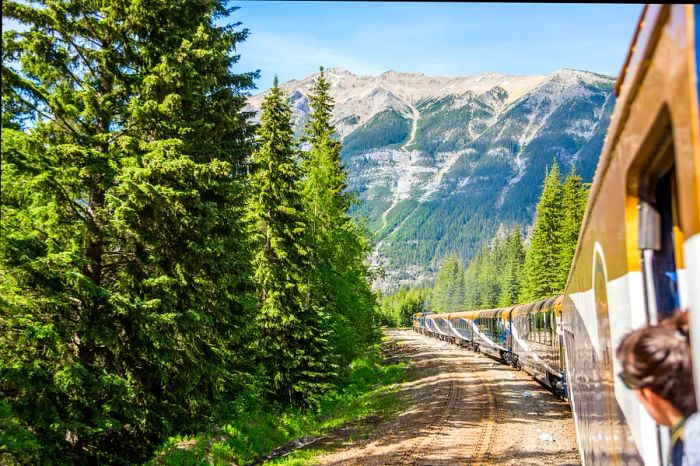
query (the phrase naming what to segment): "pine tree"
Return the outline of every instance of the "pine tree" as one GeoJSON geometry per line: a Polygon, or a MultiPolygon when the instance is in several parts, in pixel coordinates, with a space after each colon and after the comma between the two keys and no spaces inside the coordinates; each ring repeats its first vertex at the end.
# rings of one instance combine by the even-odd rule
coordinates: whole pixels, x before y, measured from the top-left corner
{"type": "Polygon", "coordinates": [[[562,187],[560,171],[556,161],[551,170],[546,173],[541,196],[537,206],[534,226],[531,240],[526,255],[523,274],[524,280],[522,287],[522,300],[529,301],[553,295],[563,291],[560,282],[560,271],[561,227],[563,214],[561,209],[562,199],[562,187]]]}
{"type": "Polygon", "coordinates": [[[525,258],[525,253],[520,226],[515,226],[506,241],[505,248],[505,262],[501,278],[501,287],[498,306],[510,306],[518,303],[520,294],[520,285],[523,266],[525,258]]]}
{"type": "Polygon", "coordinates": [[[3,162],[1,267],[0,410],[25,427],[26,442],[17,444],[16,457],[23,462],[111,463],[144,461],[153,447],[176,430],[187,429],[207,416],[213,403],[233,399],[244,383],[241,372],[247,370],[246,329],[249,250],[242,220],[242,179],[252,141],[243,91],[252,87],[253,74],[232,74],[238,56],[232,53],[248,32],[214,23],[232,12],[220,2],[95,3],[76,0],[68,2],[4,2],[2,15],[23,22],[28,30],[3,34],[3,122],[2,153],[3,162]]]}
{"type": "Polygon", "coordinates": [[[485,247],[483,254],[484,261],[481,266],[481,270],[479,278],[479,285],[481,297],[480,307],[489,308],[497,307],[501,293],[502,282],[501,277],[506,265],[506,238],[503,237],[505,232],[500,230],[493,239],[490,248],[485,247]]]}
{"type": "Polygon", "coordinates": [[[312,247],[311,251],[312,275],[309,290],[311,302],[332,316],[334,352],[343,368],[356,357],[365,345],[376,338],[378,334],[375,317],[377,302],[369,284],[369,271],[365,263],[369,248],[368,243],[348,212],[353,200],[345,191],[347,186],[346,175],[341,163],[341,145],[330,122],[334,102],[329,94],[330,84],[321,68],[309,98],[310,115],[306,127],[305,141],[310,145],[310,149],[302,154],[302,165],[305,176],[303,187],[309,222],[309,231],[312,247]]]}
{"type": "Polygon", "coordinates": [[[259,305],[259,311],[256,321],[259,327],[261,356],[269,377],[271,394],[278,399],[303,405],[327,384],[326,379],[327,333],[323,331],[324,315],[309,302],[309,278],[312,269],[309,256],[309,240],[301,190],[301,174],[297,163],[298,153],[291,122],[291,110],[276,78],[272,88],[262,105],[262,113],[258,136],[258,147],[252,155],[250,218],[254,232],[255,256],[253,260],[259,305]]]}
{"type": "Polygon", "coordinates": [[[432,306],[434,310],[441,312],[452,312],[462,309],[464,305],[464,291],[465,287],[464,280],[464,267],[455,252],[446,257],[437,275],[434,289],[432,306]]]}
{"type": "Polygon", "coordinates": [[[479,251],[475,257],[471,261],[465,272],[465,307],[468,309],[476,309],[480,307],[482,302],[482,294],[480,277],[482,273],[482,265],[484,262],[483,252],[479,251]]]}
{"type": "Polygon", "coordinates": [[[425,312],[425,293],[423,290],[416,288],[412,288],[408,289],[400,303],[399,308],[400,325],[404,327],[410,327],[413,323],[413,317],[416,313],[425,312]]]}
{"type": "Polygon", "coordinates": [[[579,232],[585,211],[588,195],[588,189],[583,185],[582,180],[576,173],[574,164],[572,165],[571,170],[564,182],[562,194],[562,204],[561,209],[563,213],[560,234],[561,241],[560,250],[560,272],[557,284],[562,291],[566,283],[578,240],[579,232]]]}

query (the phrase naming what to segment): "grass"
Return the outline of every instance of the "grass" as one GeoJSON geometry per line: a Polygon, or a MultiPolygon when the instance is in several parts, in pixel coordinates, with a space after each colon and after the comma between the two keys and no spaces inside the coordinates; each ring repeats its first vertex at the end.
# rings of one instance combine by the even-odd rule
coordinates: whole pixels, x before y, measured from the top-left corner
{"type": "MultiPolygon", "coordinates": [[[[370,355],[354,361],[340,391],[328,394],[322,401],[317,411],[303,411],[289,407],[281,407],[249,413],[245,418],[235,419],[208,432],[192,436],[172,436],[159,450],[149,464],[171,466],[248,464],[260,457],[268,454],[277,447],[299,438],[309,436],[321,436],[338,427],[372,416],[386,417],[399,409],[401,404],[397,394],[397,384],[405,379],[405,364],[384,365],[376,347],[370,355]]],[[[263,464],[285,466],[309,464],[323,451],[311,447],[298,450],[284,457],[263,464]]]]}

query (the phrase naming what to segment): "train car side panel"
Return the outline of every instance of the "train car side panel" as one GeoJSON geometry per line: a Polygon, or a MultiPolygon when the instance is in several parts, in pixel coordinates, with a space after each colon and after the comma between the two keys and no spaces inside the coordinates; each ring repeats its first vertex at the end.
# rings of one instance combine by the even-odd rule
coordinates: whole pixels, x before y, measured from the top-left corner
{"type": "Polygon", "coordinates": [[[690,66],[693,49],[688,37],[692,8],[682,5],[667,6],[651,5],[645,9],[637,39],[630,51],[630,67],[621,78],[620,93],[595,178],[566,292],[562,325],[570,380],[571,398],[584,464],[661,464],[667,448],[668,432],[658,429],[634,395],[614,375],[621,369],[613,353],[624,333],[647,322],[653,323],[683,307],[691,307],[691,323],[696,315],[689,297],[687,270],[696,265],[697,258],[692,259],[683,251],[688,239],[698,233],[697,118],[693,121],[692,110],[697,111],[696,73],[690,66]]]}

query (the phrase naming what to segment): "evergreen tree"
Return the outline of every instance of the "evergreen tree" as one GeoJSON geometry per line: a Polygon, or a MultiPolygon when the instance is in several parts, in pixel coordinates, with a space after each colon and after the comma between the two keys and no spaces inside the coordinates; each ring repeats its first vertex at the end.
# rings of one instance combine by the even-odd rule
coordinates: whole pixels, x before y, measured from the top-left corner
{"type": "Polygon", "coordinates": [[[455,252],[446,257],[437,275],[433,295],[433,300],[431,304],[434,310],[440,312],[452,312],[462,309],[464,305],[464,270],[461,262],[455,252]]]}
{"type": "Polygon", "coordinates": [[[560,272],[557,284],[560,289],[564,290],[575,252],[581,225],[585,211],[588,198],[588,189],[583,185],[581,177],[577,175],[573,164],[571,170],[566,178],[563,186],[561,211],[563,212],[560,236],[561,240],[560,253],[560,272]]]}
{"type": "Polygon", "coordinates": [[[347,212],[353,200],[345,191],[347,186],[346,174],[341,164],[341,145],[330,122],[333,102],[329,94],[330,86],[322,67],[309,97],[310,116],[306,126],[305,141],[309,143],[310,149],[302,154],[302,165],[305,176],[303,187],[308,214],[311,243],[311,261],[313,270],[309,290],[311,302],[332,316],[334,351],[343,367],[356,357],[365,345],[378,337],[375,320],[377,302],[369,284],[369,271],[365,263],[369,246],[362,233],[347,212]]]}
{"type": "Polygon", "coordinates": [[[248,245],[242,221],[242,180],[252,136],[242,92],[252,87],[253,74],[231,74],[238,57],[232,52],[248,32],[215,23],[232,12],[220,2],[99,3],[76,0],[67,2],[4,2],[2,15],[27,25],[24,32],[7,31],[3,36],[3,124],[2,145],[3,238],[0,242],[1,305],[0,326],[0,410],[18,429],[1,443],[14,445],[19,462],[101,463],[145,461],[154,445],[176,430],[187,430],[207,416],[212,403],[233,399],[244,382],[240,372],[247,370],[245,297],[248,289],[248,245]]]}
{"type": "Polygon", "coordinates": [[[503,238],[504,231],[499,231],[493,239],[490,248],[485,247],[482,256],[484,260],[481,266],[481,271],[479,277],[479,286],[481,298],[480,307],[487,308],[495,308],[498,304],[502,286],[502,274],[506,265],[506,238],[503,238]]]}
{"type": "Polygon", "coordinates": [[[256,321],[259,327],[261,356],[269,377],[271,394],[280,400],[304,404],[317,393],[325,389],[327,382],[328,336],[324,325],[326,318],[308,299],[311,268],[308,234],[300,183],[301,177],[291,120],[291,110],[276,78],[272,88],[262,105],[262,113],[258,136],[258,146],[252,157],[250,217],[254,232],[255,257],[253,262],[258,293],[259,311],[256,321]]]}
{"type": "Polygon", "coordinates": [[[508,237],[505,244],[505,261],[503,271],[500,275],[501,281],[501,287],[498,306],[510,306],[518,303],[520,295],[520,284],[523,266],[525,258],[525,252],[520,227],[516,226],[508,237]]]}
{"type": "Polygon", "coordinates": [[[412,288],[402,287],[398,291],[391,295],[382,297],[380,305],[383,323],[393,327],[409,327],[413,325],[413,317],[416,313],[423,312],[426,310],[427,290],[419,288],[412,288]]]}
{"type": "Polygon", "coordinates": [[[537,206],[534,226],[530,244],[527,250],[523,274],[522,295],[522,301],[529,301],[553,295],[563,291],[560,281],[560,271],[561,227],[563,215],[561,208],[562,198],[562,187],[560,171],[556,161],[551,170],[547,172],[543,185],[543,190],[537,206]]]}
{"type": "Polygon", "coordinates": [[[465,307],[468,309],[476,309],[480,307],[482,302],[482,294],[480,277],[482,273],[482,265],[484,262],[483,252],[481,250],[471,261],[465,272],[465,307]]]}

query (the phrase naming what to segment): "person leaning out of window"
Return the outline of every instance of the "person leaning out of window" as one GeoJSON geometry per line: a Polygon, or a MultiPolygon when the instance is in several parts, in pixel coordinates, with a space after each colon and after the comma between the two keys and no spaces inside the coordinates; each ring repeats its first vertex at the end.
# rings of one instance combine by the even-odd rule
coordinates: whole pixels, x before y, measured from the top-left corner
{"type": "Polygon", "coordinates": [[[697,410],[692,374],[691,357],[688,335],[688,311],[682,311],[664,320],[657,325],[649,325],[633,331],[624,336],[617,350],[617,357],[623,369],[618,375],[629,389],[633,390],[641,403],[650,415],[657,423],[671,428],[671,447],[668,463],[673,466],[700,466],[700,414],[697,410]]]}

